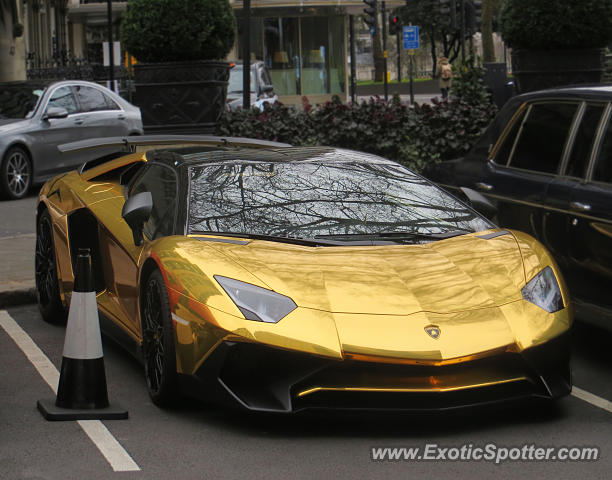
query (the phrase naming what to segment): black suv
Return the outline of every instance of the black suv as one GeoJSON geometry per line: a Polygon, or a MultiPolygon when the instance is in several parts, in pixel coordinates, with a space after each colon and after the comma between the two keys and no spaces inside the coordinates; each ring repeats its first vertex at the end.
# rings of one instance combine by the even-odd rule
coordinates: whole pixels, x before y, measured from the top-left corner
{"type": "Polygon", "coordinates": [[[514,97],[507,103],[470,152],[463,158],[430,165],[423,174],[451,191],[463,186],[477,189],[497,204],[499,226],[525,231],[536,237],[550,249],[562,269],[575,305],[578,318],[612,330],[612,85],[563,88],[539,91],[514,97]]]}

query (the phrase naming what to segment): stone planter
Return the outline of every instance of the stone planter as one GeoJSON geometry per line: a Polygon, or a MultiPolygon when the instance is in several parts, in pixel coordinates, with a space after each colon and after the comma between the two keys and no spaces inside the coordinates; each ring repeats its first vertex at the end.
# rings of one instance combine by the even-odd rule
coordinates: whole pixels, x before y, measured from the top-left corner
{"type": "Polygon", "coordinates": [[[135,65],[135,90],[133,101],[141,110],[145,133],[151,134],[160,133],[168,133],[187,134],[191,133],[206,134],[212,133],[225,107],[230,66],[228,62],[220,61],[195,61],[191,62],[141,63],[135,65]]]}
{"type": "Polygon", "coordinates": [[[562,50],[527,50],[521,49],[512,51],[512,64],[517,90],[521,93],[559,86],[588,83],[600,83],[604,70],[604,49],[598,48],[562,50]]]}

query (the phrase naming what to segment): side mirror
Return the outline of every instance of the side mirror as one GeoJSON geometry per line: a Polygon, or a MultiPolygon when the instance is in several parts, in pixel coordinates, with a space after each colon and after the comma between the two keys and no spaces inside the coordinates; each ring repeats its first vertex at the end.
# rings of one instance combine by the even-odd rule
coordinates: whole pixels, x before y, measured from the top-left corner
{"type": "Polygon", "coordinates": [[[488,199],[478,192],[469,188],[465,187],[460,187],[460,189],[467,198],[467,199],[473,208],[487,218],[491,219],[497,214],[497,210],[496,206],[491,203],[488,199]]]}
{"type": "Polygon", "coordinates": [[[274,89],[274,86],[272,85],[262,85],[261,89],[263,93],[269,94],[273,93],[274,89]]]}
{"type": "Polygon", "coordinates": [[[65,108],[59,107],[55,107],[51,106],[53,107],[48,107],[43,117],[43,120],[56,119],[60,119],[65,118],[68,116],[68,112],[65,108]]]}
{"type": "Polygon", "coordinates": [[[143,242],[143,230],[144,224],[148,219],[151,213],[153,206],[152,196],[150,192],[142,192],[128,198],[123,207],[122,212],[122,216],[132,231],[135,245],[140,246],[143,242]]]}

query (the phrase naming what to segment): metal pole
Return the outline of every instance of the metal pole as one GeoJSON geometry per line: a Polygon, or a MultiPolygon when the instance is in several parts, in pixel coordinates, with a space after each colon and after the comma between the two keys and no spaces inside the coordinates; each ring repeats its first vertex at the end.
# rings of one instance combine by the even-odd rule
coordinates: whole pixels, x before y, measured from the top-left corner
{"type": "Polygon", "coordinates": [[[251,54],[250,43],[250,0],[243,0],[244,19],[242,40],[243,42],[243,109],[248,110],[250,107],[250,58],[251,54]]]}
{"type": "Polygon", "coordinates": [[[114,89],[114,62],[113,33],[112,2],[111,0],[107,0],[107,10],[108,32],[108,42],[109,64],[109,77],[110,89],[114,89]]]}
{"type": "Polygon", "coordinates": [[[465,38],[466,34],[465,23],[465,0],[460,0],[460,26],[461,24],[460,34],[461,36],[460,41],[462,61],[465,61],[465,38]]]}
{"type": "Polygon", "coordinates": [[[356,54],[355,43],[354,20],[354,15],[350,15],[349,18],[350,42],[350,52],[351,64],[350,71],[351,83],[350,87],[351,93],[351,99],[352,103],[356,103],[356,54]]]}
{"type": "Polygon", "coordinates": [[[410,104],[413,105],[414,103],[413,78],[414,76],[413,69],[413,59],[414,57],[413,52],[411,52],[409,66],[410,87],[410,104]]]}
{"type": "Polygon", "coordinates": [[[396,30],[396,39],[397,61],[397,76],[398,84],[401,84],[401,51],[400,46],[401,48],[401,43],[400,34],[401,30],[399,31],[396,30]]]}
{"type": "Polygon", "coordinates": [[[387,44],[387,27],[386,6],[386,2],[382,0],[382,21],[383,45],[384,79],[384,95],[385,101],[388,101],[388,75],[387,56],[387,52],[386,48],[387,44]]]}

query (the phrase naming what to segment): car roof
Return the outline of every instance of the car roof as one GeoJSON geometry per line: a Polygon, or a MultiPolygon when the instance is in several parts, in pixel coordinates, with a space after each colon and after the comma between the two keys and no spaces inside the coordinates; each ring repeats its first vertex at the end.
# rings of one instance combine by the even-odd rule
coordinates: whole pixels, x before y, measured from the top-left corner
{"type": "Polygon", "coordinates": [[[542,98],[563,98],[608,100],[612,100],[612,84],[587,84],[581,85],[566,86],[530,92],[519,95],[514,99],[524,101],[542,98]]]}
{"type": "Polygon", "coordinates": [[[232,164],[237,163],[260,163],[264,164],[275,163],[314,163],[337,164],[345,163],[396,164],[392,161],[372,154],[330,147],[282,147],[278,148],[270,147],[264,148],[188,146],[188,147],[156,149],[147,151],[147,163],[160,163],[175,168],[183,166],[193,167],[224,163],[232,164]]]}

